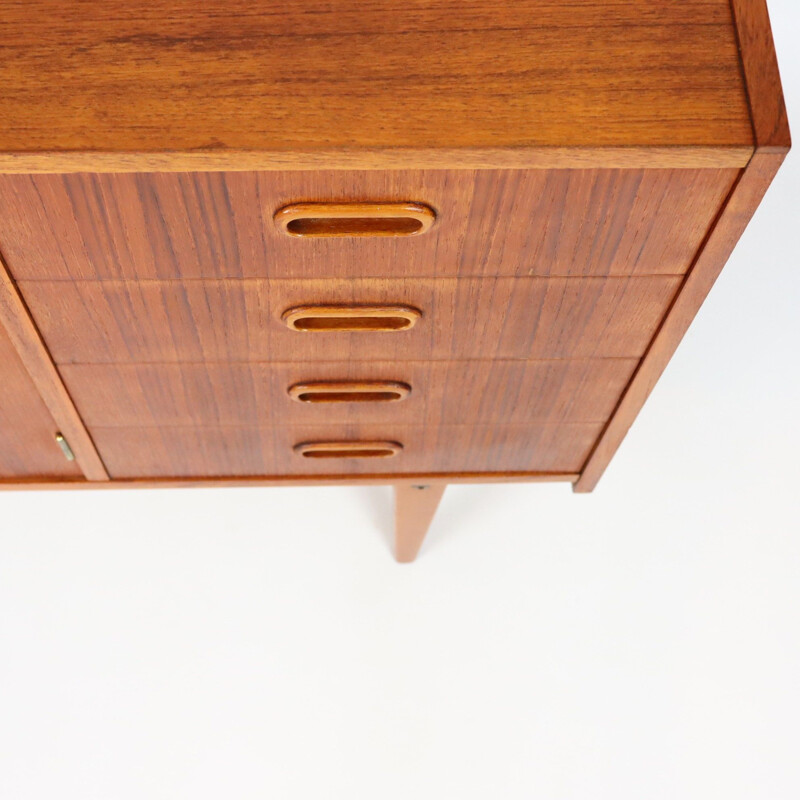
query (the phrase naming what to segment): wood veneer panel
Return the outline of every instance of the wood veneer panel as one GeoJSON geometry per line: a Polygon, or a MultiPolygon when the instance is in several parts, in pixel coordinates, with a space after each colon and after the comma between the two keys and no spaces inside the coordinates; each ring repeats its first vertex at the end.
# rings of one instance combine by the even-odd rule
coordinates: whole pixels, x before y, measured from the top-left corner
{"type": "Polygon", "coordinates": [[[765,0],[732,0],[738,26],[742,57],[757,144],[755,153],[728,199],[715,225],[640,366],[574,486],[576,492],[588,492],[593,490],[677,348],[759,205],[791,146],[791,140],[767,9],[765,0]]]}
{"type": "Polygon", "coordinates": [[[633,357],[642,355],[681,281],[679,277],[662,276],[643,278],[570,278],[304,281],[80,282],[20,282],[21,289],[58,364],[199,361],[446,360],[466,358],[576,358],[633,357]],[[347,304],[404,304],[421,310],[424,316],[411,330],[385,333],[330,333],[290,331],[280,319],[287,308],[312,304],[332,305],[347,304]]]}
{"type": "Polygon", "coordinates": [[[685,272],[740,171],[736,169],[652,170],[470,170],[152,174],[0,175],[0,237],[8,263],[16,279],[136,279],[276,277],[281,278],[529,275],[679,274],[685,272]],[[291,239],[272,222],[273,212],[294,202],[371,200],[390,202],[422,201],[431,205],[439,216],[432,230],[420,236],[397,239],[291,239]]]}
{"type": "MultiPolygon", "coordinates": [[[[108,476],[93,444],[80,418],[33,320],[0,256],[0,331],[4,330],[11,348],[24,365],[37,400],[41,400],[60,433],[65,437],[84,476],[90,480],[107,480],[108,476]]],[[[24,398],[32,395],[29,389],[24,391],[24,398]]],[[[40,438],[39,446],[45,447],[44,441],[40,438]]]]}
{"type": "Polygon", "coordinates": [[[132,365],[64,365],[60,371],[87,425],[106,427],[201,426],[260,426],[290,424],[381,422],[416,424],[485,423],[606,422],[637,365],[637,359],[608,359],[589,361],[544,361],[370,362],[295,364],[174,364],[132,365]],[[286,390],[299,382],[326,381],[388,380],[404,382],[412,387],[408,397],[397,403],[328,403],[316,405],[294,402],[286,390]]]}
{"type": "Polygon", "coordinates": [[[599,0],[515,2],[512,15],[507,4],[477,0],[410,0],[401,6],[386,0],[358,4],[311,0],[300,5],[274,4],[244,6],[232,0],[206,4],[144,0],[108,0],[104,3],[33,0],[5,3],[0,35],[6,46],[0,69],[0,116],[4,121],[0,144],[4,168],[61,168],[70,153],[119,154],[113,168],[142,169],[138,154],[195,153],[212,165],[228,154],[266,152],[285,162],[303,163],[305,153],[358,153],[363,161],[380,164],[381,154],[411,147],[434,155],[441,166],[462,150],[518,151],[538,147],[743,146],[752,142],[729,0],[638,0],[612,4],[599,0]]]}
{"type": "Polygon", "coordinates": [[[602,427],[599,423],[548,425],[449,426],[418,426],[367,423],[348,425],[335,424],[287,426],[268,428],[207,427],[199,428],[92,428],[93,436],[113,478],[196,477],[263,475],[346,475],[379,474],[518,471],[523,472],[574,472],[584,461],[602,427]],[[401,442],[404,449],[397,457],[381,459],[306,459],[294,452],[295,445],[306,442],[348,440],[401,442]]]}
{"type": "Polygon", "coordinates": [[[67,461],[56,442],[55,436],[59,429],[48,411],[0,323],[0,478],[43,477],[79,477],[83,474],[76,463],[67,461]]]}

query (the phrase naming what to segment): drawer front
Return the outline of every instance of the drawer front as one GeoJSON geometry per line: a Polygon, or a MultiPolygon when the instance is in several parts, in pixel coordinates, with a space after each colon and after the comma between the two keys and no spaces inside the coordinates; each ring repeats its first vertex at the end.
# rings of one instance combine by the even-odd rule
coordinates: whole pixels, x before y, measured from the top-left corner
{"type": "Polygon", "coordinates": [[[637,357],[643,354],[681,282],[677,275],[634,278],[503,278],[463,280],[240,281],[54,282],[23,281],[19,286],[57,363],[115,363],[233,361],[453,360],[471,358],[539,359],[637,357]],[[412,329],[389,332],[294,331],[281,320],[285,311],[300,305],[405,305],[421,311],[422,316],[412,329]]]}
{"type": "Polygon", "coordinates": [[[6,259],[17,280],[76,279],[158,279],[479,276],[680,274],[686,272],[723,201],[739,174],[735,169],[694,170],[437,170],[152,174],[0,175],[0,233],[6,259]],[[361,238],[292,238],[272,222],[274,213],[288,204],[314,202],[425,203],[437,213],[432,230],[420,236],[361,238]]]}
{"type": "Polygon", "coordinates": [[[215,427],[109,428],[95,427],[91,433],[112,478],[341,475],[489,472],[578,472],[602,428],[600,423],[519,426],[515,425],[481,426],[448,425],[438,426],[414,426],[387,424],[292,426],[265,428],[215,427]],[[372,452],[377,452],[376,443],[399,444],[403,449],[394,457],[307,457],[296,451],[299,446],[314,443],[363,443],[372,452]]]}
{"type": "Polygon", "coordinates": [[[440,424],[509,423],[604,422],[610,415],[638,363],[635,358],[583,361],[335,362],[304,364],[224,364],[66,365],[60,369],[70,393],[88,427],[244,426],[251,427],[290,424],[377,422],[436,425],[440,424]],[[389,391],[375,391],[380,381],[388,382],[389,391]],[[290,388],[301,387],[295,393],[306,401],[291,399],[290,388]]]}
{"type": "Polygon", "coordinates": [[[0,479],[51,477],[79,478],[83,475],[75,462],[67,460],[56,441],[57,428],[4,330],[0,326],[0,479]]]}

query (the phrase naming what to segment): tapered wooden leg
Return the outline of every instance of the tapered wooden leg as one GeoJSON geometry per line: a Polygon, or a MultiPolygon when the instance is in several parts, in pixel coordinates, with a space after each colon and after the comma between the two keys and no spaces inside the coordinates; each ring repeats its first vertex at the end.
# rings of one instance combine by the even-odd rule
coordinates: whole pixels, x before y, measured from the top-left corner
{"type": "Polygon", "coordinates": [[[405,563],[414,561],[416,557],[446,488],[446,484],[427,484],[423,485],[395,485],[395,557],[398,562],[405,563]]]}

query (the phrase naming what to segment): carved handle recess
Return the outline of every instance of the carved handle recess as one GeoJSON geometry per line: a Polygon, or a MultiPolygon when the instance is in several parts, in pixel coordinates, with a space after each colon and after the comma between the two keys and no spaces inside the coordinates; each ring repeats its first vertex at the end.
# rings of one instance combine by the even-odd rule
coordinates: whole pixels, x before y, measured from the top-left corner
{"type": "Polygon", "coordinates": [[[285,206],[275,213],[274,220],[279,229],[286,234],[295,237],[391,237],[420,235],[430,229],[436,218],[435,212],[428,206],[417,203],[303,203],[285,206]]]}
{"type": "Polygon", "coordinates": [[[421,316],[421,312],[417,309],[405,306],[345,306],[320,305],[316,306],[302,306],[289,309],[283,313],[282,319],[289,328],[299,331],[336,332],[349,331],[361,331],[374,332],[407,330],[413,327],[421,316]]]}
{"type": "Polygon", "coordinates": [[[305,458],[318,459],[364,458],[378,459],[394,457],[402,451],[403,447],[400,443],[388,441],[332,441],[324,442],[303,443],[296,445],[294,449],[296,453],[305,458]]]}

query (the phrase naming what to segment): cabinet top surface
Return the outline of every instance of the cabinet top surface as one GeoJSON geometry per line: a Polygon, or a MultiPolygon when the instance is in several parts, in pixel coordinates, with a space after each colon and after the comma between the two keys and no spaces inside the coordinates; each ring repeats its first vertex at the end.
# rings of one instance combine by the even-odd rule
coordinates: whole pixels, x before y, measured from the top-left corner
{"type": "Polygon", "coordinates": [[[508,153],[545,148],[701,148],[740,151],[753,147],[753,135],[730,0],[518,0],[508,3],[479,0],[367,0],[357,3],[334,0],[307,0],[301,4],[226,0],[105,0],[0,0],[0,170],[34,171],[43,154],[89,153],[102,168],[102,155],[115,159],[107,168],[127,169],[124,155],[182,153],[200,159],[222,154],[270,153],[286,167],[301,155],[334,154],[345,165],[350,155],[361,164],[373,154],[392,152],[440,154],[442,167],[459,162],[456,153],[479,153],[487,165],[503,166],[508,153]]]}

